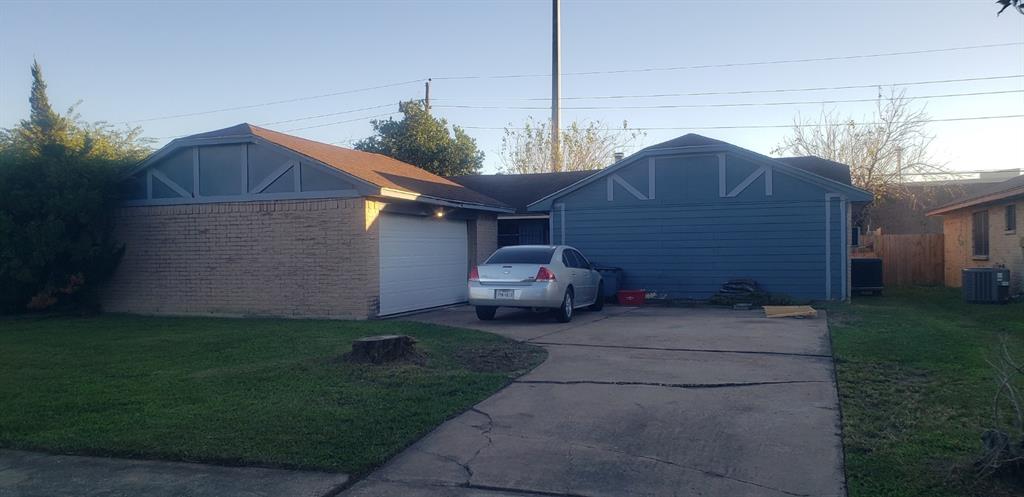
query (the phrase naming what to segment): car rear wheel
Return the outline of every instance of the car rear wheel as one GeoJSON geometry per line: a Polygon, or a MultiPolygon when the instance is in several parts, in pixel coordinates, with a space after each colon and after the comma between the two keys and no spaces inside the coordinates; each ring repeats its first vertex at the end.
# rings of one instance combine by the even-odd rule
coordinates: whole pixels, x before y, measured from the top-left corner
{"type": "Polygon", "coordinates": [[[598,284],[596,296],[594,302],[589,308],[590,310],[595,311],[601,311],[604,305],[603,282],[598,284]]]}
{"type": "Polygon", "coordinates": [[[557,320],[562,323],[566,323],[571,321],[574,313],[574,305],[573,294],[571,290],[567,290],[564,297],[561,305],[557,312],[557,320]]]}
{"type": "Polygon", "coordinates": [[[491,306],[476,306],[475,308],[476,314],[479,320],[488,321],[494,319],[496,313],[497,307],[491,306]]]}

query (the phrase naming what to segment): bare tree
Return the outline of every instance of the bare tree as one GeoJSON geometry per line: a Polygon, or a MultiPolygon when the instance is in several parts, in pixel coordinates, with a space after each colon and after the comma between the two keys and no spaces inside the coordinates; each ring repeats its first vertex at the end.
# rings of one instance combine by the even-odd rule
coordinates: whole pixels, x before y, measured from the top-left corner
{"type": "Polygon", "coordinates": [[[997,12],[997,16],[1003,13],[1006,9],[1011,7],[1017,11],[1024,16],[1024,3],[1020,0],[996,0],[996,3],[1002,5],[1002,8],[997,12]]]}
{"type": "Polygon", "coordinates": [[[859,121],[851,117],[840,116],[835,110],[823,110],[817,120],[803,120],[799,115],[795,120],[791,136],[785,138],[773,152],[777,154],[812,155],[850,165],[852,184],[874,192],[876,199],[896,199],[916,195],[915,191],[901,187],[905,182],[938,179],[948,172],[943,164],[937,162],[929,155],[929,148],[935,137],[927,132],[928,115],[923,107],[916,107],[903,91],[890,90],[888,95],[880,96],[873,115],[867,119],[859,121]]]}
{"type": "Polygon", "coordinates": [[[993,370],[997,387],[992,403],[992,427],[982,434],[984,450],[983,455],[977,463],[978,472],[983,476],[1006,470],[1024,471],[1024,404],[1024,398],[1021,393],[1020,386],[1024,380],[1024,366],[1014,359],[1009,349],[1006,336],[1002,335],[998,357],[994,360],[987,360],[993,370]]]}
{"type": "Polygon", "coordinates": [[[531,118],[520,128],[507,127],[502,142],[503,173],[520,174],[566,171],[593,170],[607,166],[612,162],[615,152],[627,152],[636,147],[645,134],[641,131],[629,129],[627,122],[623,122],[621,128],[612,128],[599,121],[593,121],[582,124],[575,122],[561,132],[560,139],[561,143],[560,162],[553,167],[551,163],[551,134],[548,122],[538,122],[531,118]]]}

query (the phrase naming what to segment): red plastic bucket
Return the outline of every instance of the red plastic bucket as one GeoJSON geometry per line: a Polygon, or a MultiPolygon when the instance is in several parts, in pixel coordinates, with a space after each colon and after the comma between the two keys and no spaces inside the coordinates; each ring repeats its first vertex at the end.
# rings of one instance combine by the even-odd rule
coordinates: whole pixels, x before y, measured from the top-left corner
{"type": "Polygon", "coordinates": [[[619,305],[628,306],[639,306],[645,304],[645,290],[621,290],[617,292],[617,298],[619,305]]]}

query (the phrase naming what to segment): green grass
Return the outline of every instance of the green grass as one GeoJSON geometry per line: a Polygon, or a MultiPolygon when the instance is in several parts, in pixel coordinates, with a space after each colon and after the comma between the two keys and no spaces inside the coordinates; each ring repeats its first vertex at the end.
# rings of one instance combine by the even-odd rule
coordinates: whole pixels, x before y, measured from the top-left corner
{"type": "Polygon", "coordinates": [[[923,289],[889,290],[884,297],[855,297],[851,305],[833,306],[829,311],[844,421],[843,427],[849,490],[851,497],[916,496],[920,497],[1024,495],[1024,486],[1004,478],[978,479],[971,465],[981,453],[980,434],[992,424],[993,371],[985,359],[996,357],[1001,335],[1006,337],[1015,357],[1024,358],[1024,304],[996,305],[964,304],[954,289],[923,289]]]}
{"type": "Polygon", "coordinates": [[[89,318],[0,319],[0,443],[2,447],[68,453],[333,470],[359,475],[373,468],[445,420],[477,403],[508,383],[512,377],[544,360],[544,350],[481,332],[415,323],[390,321],[366,322],[104,316],[89,318]],[[355,338],[386,333],[414,335],[427,358],[424,364],[358,365],[339,360],[355,338]],[[489,361],[489,354],[507,360],[489,361]]]}

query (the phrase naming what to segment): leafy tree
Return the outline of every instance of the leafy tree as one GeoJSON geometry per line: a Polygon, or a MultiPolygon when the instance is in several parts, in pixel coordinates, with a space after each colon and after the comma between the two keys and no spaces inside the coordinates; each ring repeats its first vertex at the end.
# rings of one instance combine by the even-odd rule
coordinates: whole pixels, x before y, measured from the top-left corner
{"type": "Polygon", "coordinates": [[[55,112],[49,102],[41,68],[34,62],[31,72],[33,79],[29,117],[13,128],[0,131],[0,313],[87,303],[100,282],[111,273],[123,250],[112,241],[112,211],[117,203],[116,188],[118,173],[124,167],[138,161],[149,153],[148,141],[141,138],[138,128],[119,131],[106,123],[83,123],[72,106],[64,116],[55,112]]]}
{"type": "Polygon", "coordinates": [[[1021,14],[1024,15],[1024,3],[1021,2],[1021,0],[997,0],[996,3],[1002,5],[1002,8],[997,12],[997,16],[1001,14],[1008,8],[1012,7],[1021,14]]]}
{"type": "Polygon", "coordinates": [[[354,144],[357,150],[382,154],[415,165],[432,173],[443,176],[471,174],[479,171],[485,155],[477,149],[476,141],[468,135],[459,126],[452,126],[450,132],[446,120],[433,117],[419,101],[408,101],[400,104],[399,108],[404,117],[398,121],[392,119],[371,121],[376,134],[354,144]]]}
{"type": "Polygon", "coordinates": [[[503,173],[518,174],[569,171],[594,170],[602,168],[613,162],[615,152],[624,152],[635,147],[645,134],[639,131],[629,129],[628,124],[624,121],[621,128],[611,128],[601,121],[593,121],[582,124],[574,122],[566,129],[562,130],[560,136],[561,147],[558,164],[552,164],[551,155],[551,134],[549,122],[536,122],[531,118],[520,128],[507,127],[502,142],[502,159],[504,164],[503,173]]]}

